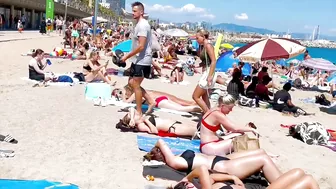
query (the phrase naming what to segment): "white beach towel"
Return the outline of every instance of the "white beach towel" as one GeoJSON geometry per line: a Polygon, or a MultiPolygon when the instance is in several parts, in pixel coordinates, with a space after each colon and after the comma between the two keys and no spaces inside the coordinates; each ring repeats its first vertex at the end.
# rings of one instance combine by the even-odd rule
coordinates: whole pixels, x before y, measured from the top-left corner
{"type": "MultiPolygon", "coordinates": [[[[184,81],[177,83],[178,82],[171,83],[174,84],[183,85],[187,85],[191,83],[189,81],[185,81],[184,79],[184,81]]],[[[170,83],[170,80],[168,79],[162,79],[161,82],[166,83],[170,83]]]]}

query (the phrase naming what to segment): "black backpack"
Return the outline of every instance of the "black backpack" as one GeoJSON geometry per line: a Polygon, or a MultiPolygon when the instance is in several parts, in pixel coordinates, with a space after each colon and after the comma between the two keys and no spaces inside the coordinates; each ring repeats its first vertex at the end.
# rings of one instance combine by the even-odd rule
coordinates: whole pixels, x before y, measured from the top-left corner
{"type": "Polygon", "coordinates": [[[324,94],[319,95],[321,96],[315,96],[316,100],[315,99],[315,103],[325,106],[330,106],[331,104],[332,103],[328,100],[326,98],[324,94]]]}

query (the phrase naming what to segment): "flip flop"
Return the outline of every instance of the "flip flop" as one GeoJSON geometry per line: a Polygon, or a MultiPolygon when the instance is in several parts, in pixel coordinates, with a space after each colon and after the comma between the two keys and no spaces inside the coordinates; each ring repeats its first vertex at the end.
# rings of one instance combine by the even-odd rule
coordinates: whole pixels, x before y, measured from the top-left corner
{"type": "Polygon", "coordinates": [[[7,136],[1,135],[0,136],[0,141],[4,142],[13,143],[11,144],[16,144],[19,142],[15,139],[10,135],[5,135],[7,136]]]}
{"type": "Polygon", "coordinates": [[[16,156],[15,155],[15,153],[11,153],[1,152],[0,150],[0,158],[8,158],[16,156]]]}

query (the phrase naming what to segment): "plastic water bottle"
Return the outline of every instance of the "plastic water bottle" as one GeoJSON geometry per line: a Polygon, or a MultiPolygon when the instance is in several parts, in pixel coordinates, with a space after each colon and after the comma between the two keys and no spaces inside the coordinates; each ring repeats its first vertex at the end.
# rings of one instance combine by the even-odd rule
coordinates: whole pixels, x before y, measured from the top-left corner
{"type": "Polygon", "coordinates": [[[118,68],[118,74],[116,74],[120,77],[122,77],[124,74],[124,69],[122,68],[118,68]]]}
{"type": "Polygon", "coordinates": [[[51,59],[46,59],[47,64],[50,65],[53,63],[49,60],[51,59]]]}

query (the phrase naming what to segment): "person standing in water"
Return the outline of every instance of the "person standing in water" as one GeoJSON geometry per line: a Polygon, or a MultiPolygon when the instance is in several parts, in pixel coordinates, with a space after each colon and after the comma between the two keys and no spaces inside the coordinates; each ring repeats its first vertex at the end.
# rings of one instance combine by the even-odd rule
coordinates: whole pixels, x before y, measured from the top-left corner
{"type": "Polygon", "coordinates": [[[149,104],[149,107],[146,113],[150,113],[155,105],[154,99],[150,97],[147,93],[141,86],[142,81],[146,78],[149,78],[151,72],[152,56],[152,48],[151,50],[152,43],[151,34],[151,30],[150,26],[148,22],[144,17],[144,5],[140,2],[134,2],[132,5],[133,18],[137,21],[137,23],[134,29],[134,34],[132,37],[132,51],[124,56],[121,60],[123,62],[132,57],[134,57],[133,61],[130,68],[130,76],[128,82],[132,89],[135,94],[136,108],[138,116],[142,116],[142,98],[144,97],[149,104]]]}

